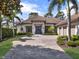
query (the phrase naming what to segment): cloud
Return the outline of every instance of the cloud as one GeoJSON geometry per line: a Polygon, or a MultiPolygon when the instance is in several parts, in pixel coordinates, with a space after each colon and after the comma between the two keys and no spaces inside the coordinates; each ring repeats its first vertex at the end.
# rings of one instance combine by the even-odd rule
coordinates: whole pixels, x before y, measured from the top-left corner
{"type": "Polygon", "coordinates": [[[29,13],[34,12],[35,12],[42,16],[46,13],[40,10],[40,6],[36,4],[27,2],[21,2],[20,4],[24,6],[21,8],[21,10],[23,14],[22,15],[18,14],[16,15],[20,17],[20,18],[27,19],[29,15],[29,13]]]}
{"type": "Polygon", "coordinates": [[[39,6],[37,4],[29,3],[22,3],[20,4],[24,6],[21,8],[21,10],[24,14],[25,13],[37,12],[37,13],[41,14],[41,11],[37,10],[39,9],[39,6]]]}

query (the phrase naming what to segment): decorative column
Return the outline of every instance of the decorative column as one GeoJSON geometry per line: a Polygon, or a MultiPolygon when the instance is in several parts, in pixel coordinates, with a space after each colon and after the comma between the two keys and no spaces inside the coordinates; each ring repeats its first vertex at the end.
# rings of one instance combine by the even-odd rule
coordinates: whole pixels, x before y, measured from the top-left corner
{"type": "Polygon", "coordinates": [[[63,27],[61,27],[62,33],[61,35],[64,36],[64,31],[63,27]]]}
{"type": "Polygon", "coordinates": [[[67,37],[68,35],[68,25],[67,27],[67,37]]]}
{"type": "Polygon", "coordinates": [[[26,33],[26,26],[22,26],[23,30],[23,31],[21,32],[26,33]]]}
{"type": "Polygon", "coordinates": [[[35,34],[35,26],[36,25],[32,24],[32,34],[35,34]]]}
{"type": "Polygon", "coordinates": [[[75,35],[79,34],[78,33],[78,25],[75,25],[75,35]]]}
{"type": "Polygon", "coordinates": [[[57,30],[57,34],[60,35],[60,30],[58,26],[57,30]]]}
{"type": "Polygon", "coordinates": [[[45,26],[43,22],[42,29],[42,34],[46,33],[45,32],[45,26]]]}

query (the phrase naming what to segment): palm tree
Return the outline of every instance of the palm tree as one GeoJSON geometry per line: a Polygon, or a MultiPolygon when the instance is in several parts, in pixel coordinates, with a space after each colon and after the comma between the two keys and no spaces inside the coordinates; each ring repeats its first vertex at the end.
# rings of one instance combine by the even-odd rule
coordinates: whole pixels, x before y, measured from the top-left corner
{"type": "Polygon", "coordinates": [[[44,17],[52,17],[53,15],[53,14],[48,12],[48,13],[45,14],[44,17]]]}
{"type": "MultiPolygon", "coordinates": [[[[13,29],[12,27],[13,31],[13,38],[15,35],[15,27],[14,29],[15,25],[15,22],[13,21],[15,21],[14,17],[15,18],[20,22],[21,22],[20,18],[17,16],[16,15],[17,12],[18,13],[18,11],[16,12],[17,11],[13,10],[13,14],[9,17],[9,20],[12,21],[13,25],[13,29]]],[[[20,11],[20,13],[21,13],[21,12],[20,11]]]]}
{"type": "Polygon", "coordinates": [[[74,8],[75,8],[77,14],[78,10],[77,0],[51,0],[50,2],[49,9],[48,7],[49,12],[53,12],[51,11],[56,7],[54,6],[58,6],[58,10],[59,12],[63,5],[65,5],[67,3],[68,12],[67,16],[68,14],[68,40],[71,40],[71,17],[70,8],[71,10],[70,5],[70,1],[72,3],[74,8]]]}
{"type": "Polygon", "coordinates": [[[65,17],[64,18],[64,13],[61,11],[59,11],[55,17],[61,19],[62,21],[65,17]]]}
{"type": "MultiPolygon", "coordinates": [[[[22,1],[18,0],[0,0],[0,41],[2,38],[2,32],[1,25],[2,19],[1,15],[8,17],[12,16],[14,12],[12,11],[15,10],[17,14],[18,11],[18,13],[22,11],[20,9],[21,7],[20,2],[22,1]]],[[[13,19],[12,18],[12,20],[13,20],[13,19]]]]}

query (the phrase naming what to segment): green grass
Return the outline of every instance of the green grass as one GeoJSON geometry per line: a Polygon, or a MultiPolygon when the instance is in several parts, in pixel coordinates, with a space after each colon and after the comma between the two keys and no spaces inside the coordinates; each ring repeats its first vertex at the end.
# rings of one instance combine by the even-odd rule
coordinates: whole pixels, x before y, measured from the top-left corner
{"type": "Polygon", "coordinates": [[[64,49],[66,53],[67,53],[74,59],[79,59],[79,48],[66,48],[64,49]]]}
{"type": "Polygon", "coordinates": [[[0,42],[0,59],[2,59],[3,56],[11,49],[12,45],[12,41],[16,39],[13,38],[11,38],[2,42],[0,42]]]}

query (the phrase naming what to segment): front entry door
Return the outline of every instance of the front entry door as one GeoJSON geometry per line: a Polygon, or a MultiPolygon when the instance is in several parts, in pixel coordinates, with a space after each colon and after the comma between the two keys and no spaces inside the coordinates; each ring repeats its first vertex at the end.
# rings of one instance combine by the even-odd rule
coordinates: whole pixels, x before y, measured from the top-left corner
{"type": "Polygon", "coordinates": [[[35,34],[42,34],[42,26],[36,26],[36,29],[35,34]]]}

